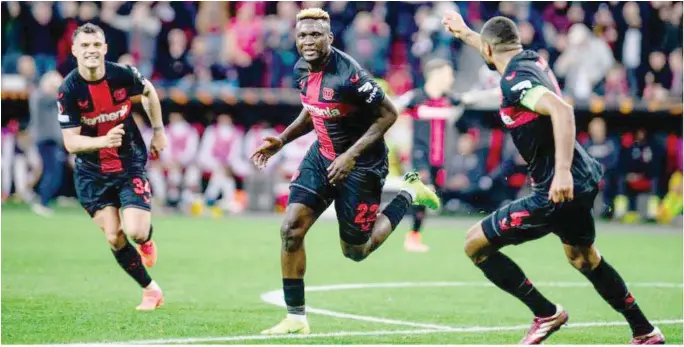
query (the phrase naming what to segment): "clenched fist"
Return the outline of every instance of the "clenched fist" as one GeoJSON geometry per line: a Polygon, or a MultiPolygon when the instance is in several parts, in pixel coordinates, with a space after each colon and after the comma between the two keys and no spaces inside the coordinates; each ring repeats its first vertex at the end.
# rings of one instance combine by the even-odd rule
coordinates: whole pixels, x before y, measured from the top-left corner
{"type": "Polygon", "coordinates": [[[125,135],[124,126],[123,124],[119,124],[108,131],[106,135],[102,137],[103,144],[102,147],[105,148],[117,148],[121,146],[123,137],[125,135]]]}

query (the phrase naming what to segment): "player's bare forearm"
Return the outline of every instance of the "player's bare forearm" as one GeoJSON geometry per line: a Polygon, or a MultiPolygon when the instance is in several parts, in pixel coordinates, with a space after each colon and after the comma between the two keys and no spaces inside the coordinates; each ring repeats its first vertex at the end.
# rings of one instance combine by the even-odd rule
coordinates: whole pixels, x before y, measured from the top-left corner
{"type": "Polygon", "coordinates": [[[540,114],[550,116],[552,124],[554,136],[555,154],[555,166],[556,170],[570,170],[572,164],[575,142],[575,137],[576,133],[574,111],[572,106],[568,104],[554,93],[546,91],[536,104],[535,111],[540,114]]]}
{"type": "Polygon", "coordinates": [[[65,129],[62,130],[64,146],[68,152],[72,154],[97,151],[106,147],[103,137],[92,137],[80,135],[80,126],[75,128],[65,129]]]}
{"type": "Polygon", "coordinates": [[[369,128],[346,152],[349,153],[355,158],[359,156],[364,150],[374,143],[382,139],[391,126],[393,125],[398,117],[398,113],[392,102],[386,97],[379,106],[379,116],[373,124],[369,128]]]}
{"type": "Polygon", "coordinates": [[[301,136],[306,134],[310,132],[313,128],[313,124],[310,113],[306,109],[302,109],[299,115],[279,136],[280,139],[284,145],[295,140],[301,136]]]}
{"type": "Polygon", "coordinates": [[[479,52],[480,52],[480,45],[481,41],[480,38],[480,34],[474,31],[469,29],[460,35],[460,39],[465,43],[479,52]]]}
{"type": "Polygon", "coordinates": [[[153,85],[148,81],[146,81],[142,96],[141,102],[150,120],[152,128],[156,131],[164,130],[163,123],[161,103],[158,95],[153,85]]]}
{"type": "Polygon", "coordinates": [[[574,113],[571,106],[567,107],[551,113],[551,118],[553,126],[555,150],[555,166],[557,170],[561,169],[568,170],[571,168],[573,157],[576,132],[574,117],[574,113]]]}

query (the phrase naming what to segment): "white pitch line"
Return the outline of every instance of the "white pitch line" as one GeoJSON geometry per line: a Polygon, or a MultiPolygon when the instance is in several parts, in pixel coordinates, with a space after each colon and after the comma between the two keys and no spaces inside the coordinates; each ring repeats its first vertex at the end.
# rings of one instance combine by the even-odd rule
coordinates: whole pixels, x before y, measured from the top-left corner
{"type": "MultiPolygon", "coordinates": [[[[306,313],[312,313],[335,317],[338,318],[348,319],[393,325],[398,325],[416,328],[446,330],[453,328],[449,326],[425,323],[412,322],[378,317],[352,314],[306,306],[306,313]]],[[[261,299],[265,302],[271,304],[281,307],[286,307],[283,296],[282,290],[274,290],[261,295],[261,299]]],[[[315,286],[310,291],[324,291],[325,289],[315,286]]]]}
{"type": "MultiPolygon", "coordinates": [[[[341,318],[395,325],[400,325],[424,328],[413,330],[347,331],[304,335],[256,335],[213,337],[179,338],[132,341],[122,342],[124,344],[163,344],[244,341],[283,339],[301,339],[352,336],[410,335],[415,334],[450,333],[469,333],[499,331],[522,330],[527,329],[530,325],[524,325],[489,327],[474,326],[470,327],[454,327],[425,323],[410,322],[385,318],[350,314],[329,310],[307,307],[307,312],[341,318]]],[[[369,283],[310,286],[306,288],[306,292],[317,292],[358,289],[377,288],[426,287],[461,287],[465,286],[478,287],[494,286],[487,282],[404,282],[402,283],[369,283]]],[[[262,294],[261,299],[267,303],[282,307],[285,307],[282,290],[278,289],[262,294]]],[[[590,287],[590,282],[539,282],[534,284],[541,287],[590,287]]],[[[626,325],[625,321],[615,321],[613,322],[590,322],[570,324],[566,328],[577,328],[626,325]]],[[[683,288],[682,284],[676,283],[654,282],[652,283],[629,283],[630,287],[642,287],[683,288]]],[[[654,321],[653,324],[676,324],[684,322],[682,319],[671,319],[667,320],[654,321]]]]}
{"type": "MultiPolygon", "coordinates": [[[[305,335],[253,335],[237,336],[215,337],[180,338],[128,341],[115,344],[179,344],[200,343],[223,342],[287,339],[305,339],[356,336],[371,336],[404,335],[435,334],[440,333],[471,333],[501,331],[514,331],[527,329],[530,325],[518,325],[514,326],[486,327],[474,327],[452,328],[448,330],[425,329],[415,330],[389,330],[367,331],[346,331],[326,333],[320,333],[305,335]]],[[[562,329],[616,326],[624,326],[628,324],[623,321],[614,321],[612,322],[592,322],[569,324],[562,329]]],[[[661,325],[678,324],[684,323],[683,319],[672,319],[668,320],[662,320],[652,321],[652,323],[661,325]]]]}

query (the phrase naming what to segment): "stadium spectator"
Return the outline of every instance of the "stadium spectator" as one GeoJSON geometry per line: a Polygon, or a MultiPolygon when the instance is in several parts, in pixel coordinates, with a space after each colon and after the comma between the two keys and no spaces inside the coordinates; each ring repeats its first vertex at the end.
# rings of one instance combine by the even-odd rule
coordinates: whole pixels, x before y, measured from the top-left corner
{"type": "Polygon", "coordinates": [[[568,15],[569,8],[567,1],[555,1],[551,4],[547,5],[544,11],[543,16],[544,21],[546,22],[548,27],[546,30],[551,29],[554,31],[553,34],[557,33],[567,33],[572,23],[568,15]]]}
{"type": "Polygon", "coordinates": [[[672,79],[670,85],[670,96],[674,99],[681,101],[684,94],[683,91],[683,79],[682,58],[683,60],[682,52],[682,48],[677,48],[669,54],[669,67],[671,71],[672,79]]]}
{"type": "Polygon", "coordinates": [[[17,62],[17,69],[19,74],[23,77],[28,90],[30,91],[39,81],[39,77],[37,73],[35,61],[32,57],[28,55],[24,55],[19,58],[17,62]]]}
{"type": "Polygon", "coordinates": [[[161,22],[150,9],[152,3],[144,2],[135,2],[129,15],[119,15],[116,11],[115,4],[110,7],[104,7],[100,19],[105,23],[116,29],[126,32],[128,41],[128,50],[135,60],[135,65],[143,76],[152,76],[153,68],[153,62],[156,55],[156,43],[157,35],[161,29],[161,22]]]}
{"type": "Polygon", "coordinates": [[[618,33],[617,26],[610,8],[608,4],[601,4],[598,9],[598,10],[594,15],[592,29],[593,27],[593,33],[602,40],[614,51],[617,47],[618,33]]]}
{"type": "Polygon", "coordinates": [[[238,4],[236,16],[229,22],[226,34],[229,51],[232,55],[231,60],[237,68],[240,87],[258,87],[262,86],[264,81],[263,40],[264,35],[263,24],[263,18],[256,16],[256,12],[255,4],[251,2],[242,2],[238,4]]]}
{"type": "Polygon", "coordinates": [[[63,149],[61,129],[56,115],[61,115],[64,110],[58,109],[57,98],[57,92],[63,78],[54,70],[45,74],[40,82],[40,87],[35,89],[29,97],[30,115],[30,121],[29,128],[31,136],[38,150],[41,160],[43,169],[38,190],[40,201],[33,204],[32,209],[36,214],[47,217],[51,216],[53,212],[49,205],[59,190],[62,184],[66,154],[63,149]]]}
{"type": "Polygon", "coordinates": [[[644,56],[645,44],[643,40],[642,21],[639,5],[635,2],[629,2],[624,5],[622,13],[626,26],[619,34],[618,43],[619,48],[616,55],[622,62],[625,67],[630,90],[630,95],[635,98],[639,93],[640,85],[642,85],[639,80],[639,71],[642,61],[642,56],[644,56]]]}
{"type": "Polygon", "coordinates": [[[282,1],[277,3],[277,14],[266,18],[266,28],[265,41],[266,49],[270,58],[270,80],[268,86],[273,88],[286,87],[291,87],[294,83],[292,79],[292,69],[298,58],[295,46],[294,28],[296,15],[298,8],[295,2],[282,1]]]}
{"type": "Polygon", "coordinates": [[[469,133],[459,135],[457,147],[457,154],[451,158],[446,169],[446,180],[445,189],[448,193],[445,192],[445,199],[450,198],[454,198],[460,201],[455,203],[457,211],[465,208],[478,206],[481,189],[478,184],[480,177],[484,175],[485,164],[481,157],[476,151],[476,144],[473,135],[469,133]],[[466,204],[466,206],[461,205],[466,204]]]}
{"type": "Polygon", "coordinates": [[[659,51],[654,51],[649,56],[648,62],[649,64],[649,69],[645,77],[644,98],[648,100],[663,100],[667,98],[668,90],[672,81],[672,76],[666,65],[666,57],[664,53],[659,51]]]}
{"type": "Polygon", "coordinates": [[[2,2],[2,16],[3,20],[2,27],[2,73],[16,73],[18,60],[24,52],[25,39],[22,27],[26,16],[19,1],[10,1],[8,2],[2,2]]]}
{"type": "Polygon", "coordinates": [[[607,102],[615,102],[620,101],[630,96],[630,91],[625,69],[617,62],[608,72],[604,83],[603,84],[603,92],[602,94],[607,102]]]}
{"type": "Polygon", "coordinates": [[[216,124],[209,126],[203,134],[197,159],[197,163],[202,171],[211,175],[209,182],[204,194],[205,200],[208,205],[216,207],[220,210],[229,210],[234,211],[237,207],[234,203],[236,188],[235,176],[242,175],[249,171],[249,166],[241,158],[242,148],[244,136],[242,132],[233,125],[231,114],[219,114],[216,124]],[[220,195],[222,200],[216,204],[220,195]]]}
{"type": "MultiPolygon", "coordinates": [[[[193,65],[190,64],[188,57],[188,49],[187,38],[184,32],[179,29],[172,29],[168,35],[168,44],[169,48],[168,52],[162,53],[159,59],[158,73],[165,81],[175,83],[182,80],[188,88],[193,80],[193,65]]],[[[201,70],[201,63],[199,62],[201,70]]],[[[198,62],[196,60],[192,62],[198,62]]]]}
{"type": "Polygon", "coordinates": [[[576,24],[572,26],[568,35],[568,47],[560,56],[555,63],[554,70],[557,74],[565,79],[565,91],[576,99],[587,100],[592,93],[597,84],[601,82],[610,68],[614,63],[614,57],[609,47],[605,42],[598,38],[593,36],[587,27],[583,24],[576,24]]]}
{"type": "Polygon", "coordinates": [[[355,17],[352,28],[346,31],[343,38],[347,53],[353,56],[360,65],[374,75],[381,76],[385,74],[387,70],[387,60],[382,58],[387,56],[389,44],[389,29],[385,23],[375,21],[372,15],[367,12],[360,12],[355,17]]]}
{"type": "Polygon", "coordinates": [[[185,205],[191,203],[195,194],[199,193],[201,173],[196,164],[196,158],[198,151],[200,139],[199,135],[196,129],[187,121],[183,115],[177,112],[172,112],[169,116],[169,123],[166,128],[166,132],[169,146],[161,155],[161,164],[167,173],[166,194],[169,203],[174,206],[178,204],[185,205]]]}
{"type": "Polygon", "coordinates": [[[26,40],[28,48],[27,53],[31,54],[35,60],[37,73],[38,77],[42,76],[45,72],[54,70],[56,67],[57,41],[62,30],[60,21],[54,16],[52,5],[46,2],[37,2],[31,6],[31,12],[32,16],[27,19],[27,31],[26,40]]]}
{"type": "Polygon", "coordinates": [[[632,144],[628,135],[625,139],[624,147],[621,153],[619,173],[618,196],[615,202],[615,217],[629,223],[633,223],[639,220],[640,215],[637,209],[637,199],[639,195],[646,195],[649,199],[646,214],[647,219],[654,219],[657,211],[657,200],[656,191],[663,166],[661,150],[653,139],[648,136],[645,129],[638,129],[634,134],[632,144]]]}
{"type": "Polygon", "coordinates": [[[604,217],[610,217],[613,209],[613,204],[616,194],[619,173],[618,161],[620,158],[620,148],[617,141],[607,136],[606,125],[604,118],[596,117],[589,124],[589,138],[584,145],[588,153],[598,160],[602,166],[604,173],[602,185],[602,198],[606,209],[598,212],[604,217]]]}

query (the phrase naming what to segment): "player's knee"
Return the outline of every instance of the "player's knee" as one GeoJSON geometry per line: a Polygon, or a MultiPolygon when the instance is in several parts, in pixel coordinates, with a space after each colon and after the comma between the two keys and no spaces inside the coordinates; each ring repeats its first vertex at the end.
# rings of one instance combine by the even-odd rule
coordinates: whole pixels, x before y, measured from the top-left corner
{"type": "Polygon", "coordinates": [[[355,262],[360,262],[367,258],[369,254],[369,253],[357,247],[344,247],[343,249],[343,253],[346,258],[351,260],[355,262]]]}
{"type": "Polygon", "coordinates": [[[282,248],[287,252],[294,252],[299,250],[302,246],[306,230],[303,223],[297,218],[292,219],[288,218],[282,223],[281,229],[281,236],[282,248]]]}
{"type": "Polygon", "coordinates": [[[150,228],[151,227],[147,226],[138,225],[138,226],[127,227],[127,233],[130,238],[135,242],[140,244],[148,240],[148,237],[150,228]]]}
{"type": "Polygon", "coordinates": [[[596,248],[592,246],[586,247],[568,247],[566,250],[566,256],[570,264],[575,268],[581,272],[585,273],[590,271],[597,267],[600,262],[601,258],[596,248]]]}
{"type": "Polygon", "coordinates": [[[126,244],[126,236],[122,231],[117,228],[117,229],[108,230],[104,230],[105,235],[108,242],[112,249],[117,250],[123,248],[126,244]]]}
{"type": "Polygon", "coordinates": [[[478,224],[470,229],[467,234],[464,246],[464,251],[467,256],[476,264],[481,262],[485,260],[489,254],[489,243],[484,233],[480,224],[478,224]]]}

